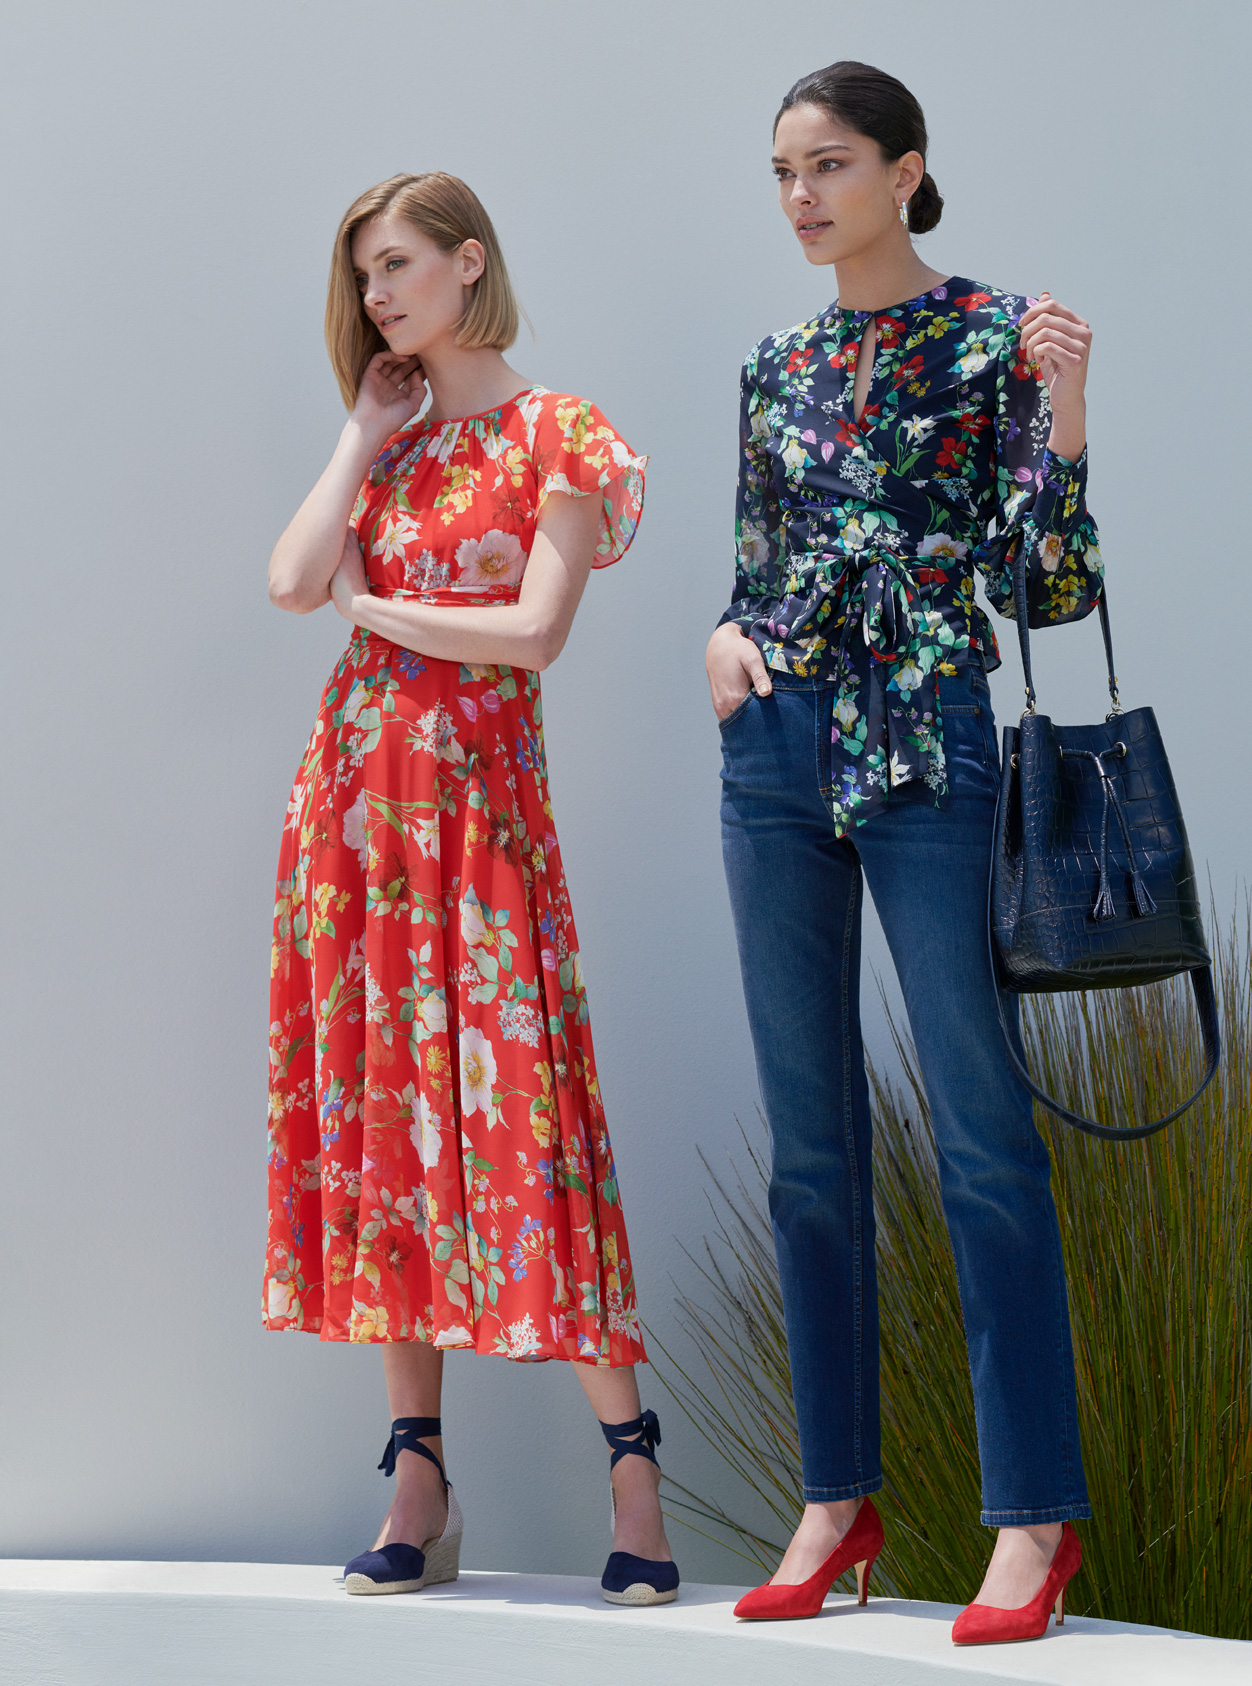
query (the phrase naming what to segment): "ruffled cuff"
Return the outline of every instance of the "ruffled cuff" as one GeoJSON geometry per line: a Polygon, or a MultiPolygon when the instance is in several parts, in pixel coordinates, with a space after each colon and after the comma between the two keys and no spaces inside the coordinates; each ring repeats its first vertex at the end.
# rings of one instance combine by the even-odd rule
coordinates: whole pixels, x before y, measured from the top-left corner
{"type": "Polygon", "coordinates": [[[1040,485],[1030,513],[1030,520],[1037,533],[1066,536],[1087,519],[1086,498],[1088,455],[1086,446],[1077,461],[1068,459],[1046,448],[1039,472],[1040,485]]]}

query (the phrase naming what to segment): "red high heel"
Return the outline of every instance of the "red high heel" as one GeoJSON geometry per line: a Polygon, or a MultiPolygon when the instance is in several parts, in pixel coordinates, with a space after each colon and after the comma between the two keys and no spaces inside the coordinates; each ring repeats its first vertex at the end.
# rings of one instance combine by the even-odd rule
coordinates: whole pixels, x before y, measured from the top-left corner
{"type": "Polygon", "coordinates": [[[961,1612],[953,1626],[952,1639],[958,1645],[997,1643],[1041,1638],[1047,1629],[1049,1613],[1054,1609],[1058,1626],[1063,1624],[1065,1588],[1081,1566],[1082,1554],[1077,1534],[1068,1521],[1063,1526],[1062,1537],[1040,1591],[1030,1603],[1015,1609],[1004,1609],[972,1603],[961,1612]]]}
{"type": "Polygon", "coordinates": [[[883,1544],[882,1524],[872,1500],[866,1497],[851,1527],[839,1544],[814,1575],[799,1585],[774,1585],[772,1581],[745,1594],[734,1607],[734,1615],[744,1619],[794,1619],[817,1615],[835,1580],[850,1568],[856,1568],[859,1605],[866,1605],[870,1572],[883,1544]]]}

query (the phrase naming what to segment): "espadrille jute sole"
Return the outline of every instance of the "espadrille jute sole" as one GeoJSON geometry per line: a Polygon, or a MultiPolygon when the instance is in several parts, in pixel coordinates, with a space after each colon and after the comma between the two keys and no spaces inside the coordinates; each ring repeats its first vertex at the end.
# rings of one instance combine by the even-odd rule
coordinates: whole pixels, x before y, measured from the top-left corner
{"type": "Polygon", "coordinates": [[[366,1575],[355,1573],[344,1578],[344,1588],[348,1593],[363,1595],[383,1595],[405,1593],[419,1590],[427,1584],[425,1577],[415,1580],[376,1582],[366,1575]]]}
{"type": "Polygon", "coordinates": [[[450,1484],[448,1490],[449,1515],[443,1534],[423,1547],[425,1562],[422,1576],[416,1579],[376,1582],[367,1575],[356,1573],[345,1576],[344,1587],[348,1593],[359,1595],[383,1595],[416,1592],[432,1585],[445,1584],[457,1580],[459,1575],[459,1555],[463,1534],[463,1517],[450,1484]]]}
{"type": "Polygon", "coordinates": [[[620,1592],[610,1591],[602,1588],[602,1595],[605,1601],[615,1605],[630,1606],[641,1606],[658,1605],[676,1600],[678,1593],[677,1588],[667,1591],[658,1591],[645,1582],[635,1582],[620,1592]]]}
{"type": "Polygon", "coordinates": [[[357,1573],[345,1577],[344,1586],[346,1591],[353,1594],[380,1595],[416,1592],[430,1586],[452,1582],[458,1579],[460,1535],[431,1546],[426,1556],[426,1566],[423,1575],[417,1579],[376,1583],[369,1576],[357,1573]]]}

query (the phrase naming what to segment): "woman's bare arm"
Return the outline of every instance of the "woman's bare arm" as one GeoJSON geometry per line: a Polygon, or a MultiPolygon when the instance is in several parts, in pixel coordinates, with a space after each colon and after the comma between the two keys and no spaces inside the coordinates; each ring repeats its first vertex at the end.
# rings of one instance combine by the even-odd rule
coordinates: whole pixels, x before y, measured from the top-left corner
{"type": "Polygon", "coordinates": [[[367,367],[356,403],[328,465],[275,546],[269,565],[269,596],[275,606],[297,613],[308,613],[329,601],[329,583],[344,551],[349,519],[366,473],[387,439],[402,427],[420,407],[427,393],[415,360],[381,352],[367,367]]]}
{"type": "Polygon", "coordinates": [[[516,604],[480,607],[431,605],[374,597],[369,593],[361,553],[353,534],[348,534],[339,565],[330,582],[330,594],[339,613],[346,619],[401,646],[433,658],[479,664],[505,664],[541,671],[551,664],[564,646],[592,566],[602,513],[601,498],[552,493],[544,503],[516,604]]]}

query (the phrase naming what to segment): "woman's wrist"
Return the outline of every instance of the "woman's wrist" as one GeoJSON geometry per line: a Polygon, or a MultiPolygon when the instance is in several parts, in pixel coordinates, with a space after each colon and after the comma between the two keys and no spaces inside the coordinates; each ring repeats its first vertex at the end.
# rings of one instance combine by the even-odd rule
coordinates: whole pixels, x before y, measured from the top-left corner
{"type": "Polygon", "coordinates": [[[1047,448],[1055,455],[1074,463],[1080,458],[1086,446],[1086,411],[1084,402],[1072,412],[1065,411],[1058,413],[1054,408],[1047,448]]]}
{"type": "Polygon", "coordinates": [[[340,436],[340,447],[354,458],[363,460],[365,468],[372,464],[390,435],[389,431],[378,423],[368,424],[353,414],[349,415],[340,436]]]}
{"type": "Polygon", "coordinates": [[[329,585],[330,598],[337,612],[346,620],[353,624],[360,625],[362,613],[369,601],[368,597],[356,592],[343,580],[338,571],[332,578],[329,585]]]}

